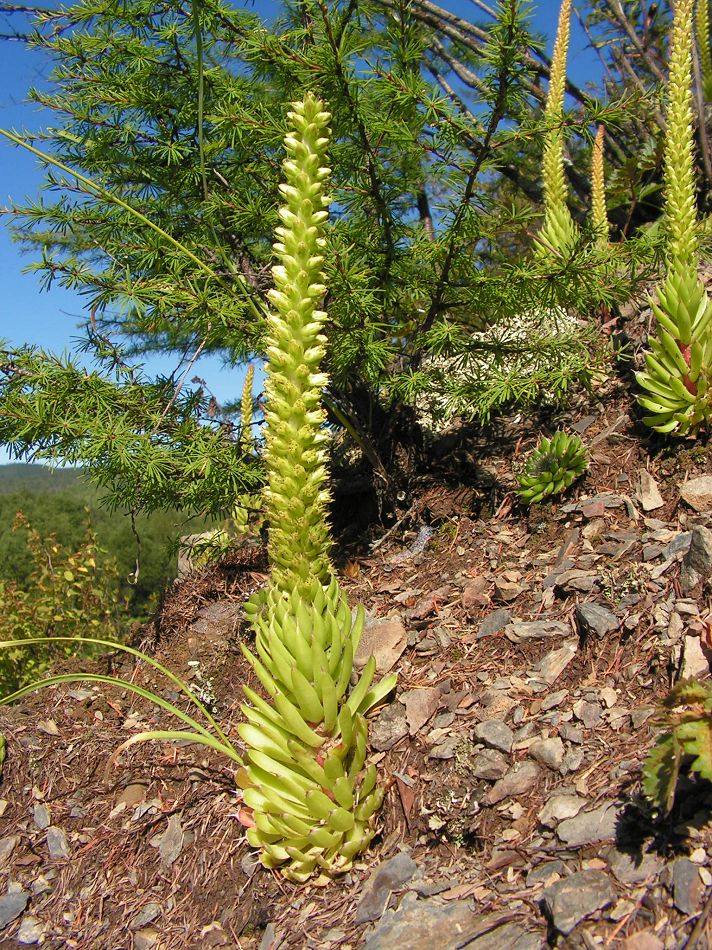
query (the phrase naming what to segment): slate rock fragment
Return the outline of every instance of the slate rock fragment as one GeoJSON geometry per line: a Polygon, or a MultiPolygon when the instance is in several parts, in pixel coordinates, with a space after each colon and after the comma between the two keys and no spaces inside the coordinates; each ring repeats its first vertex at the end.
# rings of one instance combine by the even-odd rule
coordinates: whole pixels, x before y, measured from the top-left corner
{"type": "Polygon", "coordinates": [[[576,606],[576,620],[580,633],[584,636],[594,636],[600,639],[617,630],[620,625],[620,620],[608,609],[598,604],[592,603],[583,603],[576,606]]]}
{"type": "Polygon", "coordinates": [[[479,626],[478,635],[480,638],[494,635],[501,632],[511,622],[512,616],[510,612],[507,608],[502,607],[493,611],[486,616],[479,626]]]}
{"type": "Polygon", "coordinates": [[[680,576],[680,584],[683,592],[687,593],[699,584],[708,582],[712,576],[712,531],[700,525],[693,527],[689,549],[683,558],[680,576]]]}
{"type": "Polygon", "coordinates": [[[558,881],[546,888],[542,896],[542,906],[556,930],[567,936],[584,918],[610,904],[614,901],[616,894],[608,875],[600,871],[592,870],[585,870],[558,881]]]}
{"type": "Polygon", "coordinates": [[[37,918],[33,916],[25,915],[22,920],[15,936],[17,942],[24,945],[35,945],[43,942],[45,935],[45,925],[37,918]]]}
{"type": "Polygon", "coordinates": [[[46,837],[49,854],[52,860],[67,860],[71,855],[71,851],[65,831],[59,827],[50,825],[47,829],[47,833],[46,837]]]}
{"type": "Polygon", "coordinates": [[[472,757],[469,769],[470,773],[476,778],[492,781],[496,781],[502,778],[509,767],[509,763],[506,757],[500,752],[494,749],[486,749],[472,757]]]}
{"type": "Polygon", "coordinates": [[[555,771],[559,769],[563,763],[566,750],[562,741],[558,736],[539,740],[531,744],[529,748],[529,754],[538,762],[555,771]]]}
{"type": "Polygon", "coordinates": [[[375,869],[364,885],[356,911],[354,921],[356,925],[379,919],[385,911],[392,893],[400,888],[410,880],[416,873],[418,869],[416,864],[407,852],[402,852],[384,862],[375,869]]]}
{"type": "Polygon", "coordinates": [[[654,879],[659,873],[663,866],[663,859],[654,853],[637,854],[621,851],[613,845],[601,851],[601,857],[605,860],[616,879],[622,884],[630,886],[654,879]]]}
{"type": "Polygon", "coordinates": [[[702,884],[697,867],[687,857],[680,857],[673,862],[672,869],[673,902],[678,911],[683,914],[690,915],[698,911],[702,894],[702,884]]]}
{"type": "Polygon", "coordinates": [[[572,847],[579,847],[601,841],[615,839],[620,808],[613,801],[605,801],[593,810],[579,812],[576,816],[561,821],[557,828],[557,834],[560,840],[572,847]]]}
{"type": "Polygon", "coordinates": [[[30,898],[30,893],[20,890],[18,891],[12,891],[0,896],[0,929],[6,926],[18,917],[26,908],[30,898]]]}
{"type": "Polygon", "coordinates": [[[703,512],[712,510],[712,476],[702,476],[687,480],[680,488],[680,495],[682,499],[696,511],[703,512]]]}
{"type": "Polygon", "coordinates": [[[373,748],[379,751],[386,751],[393,747],[399,740],[408,735],[409,729],[404,705],[396,700],[385,708],[370,726],[370,740],[373,748]]]}
{"type": "Polygon", "coordinates": [[[500,719],[487,719],[477,724],[474,729],[474,736],[488,747],[506,753],[510,753],[514,739],[514,735],[511,729],[500,719]]]}
{"type": "Polygon", "coordinates": [[[542,942],[539,935],[529,933],[518,925],[515,932],[509,920],[503,920],[499,914],[480,914],[470,901],[460,900],[441,903],[431,899],[418,900],[415,894],[406,894],[397,910],[386,912],[367,937],[360,950],[393,950],[400,947],[409,950],[459,950],[467,946],[468,950],[500,950],[539,950],[542,942]]]}
{"type": "Polygon", "coordinates": [[[507,798],[525,794],[534,786],[540,777],[541,771],[537,764],[529,760],[514,765],[510,771],[492,787],[486,796],[486,801],[490,804],[495,804],[507,798]]]}

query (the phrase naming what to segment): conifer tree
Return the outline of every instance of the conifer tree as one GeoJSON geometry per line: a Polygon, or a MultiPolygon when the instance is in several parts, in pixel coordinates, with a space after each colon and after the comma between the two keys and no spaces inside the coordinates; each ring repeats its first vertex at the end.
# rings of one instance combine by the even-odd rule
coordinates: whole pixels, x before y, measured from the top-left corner
{"type": "MultiPolygon", "coordinates": [[[[134,354],[161,349],[180,353],[221,352],[230,363],[263,356],[271,233],[277,221],[280,140],[284,133],[284,105],[312,87],[328,99],[333,116],[334,219],[326,237],[324,267],[329,287],[329,386],[326,398],[330,421],[344,426],[392,495],[402,461],[413,452],[412,406],[422,392],[444,388],[442,378],[421,368],[426,355],[508,348],[497,336],[487,338],[490,321],[550,304],[547,285],[525,268],[518,279],[486,271],[482,264],[506,258],[501,235],[519,230],[531,220],[532,208],[510,211],[496,195],[490,201],[487,182],[507,165],[498,158],[532,142],[532,108],[538,103],[525,7],[519,0],[501,2],[468,66],[477,76],[477,112],[469,114],[426,65],[442,34],[444,55],[458,44],[419,19],[375,0],[362,0],[347,7],[311,1],[283,4],[278,21],[268,29],[255,14],[221,2],[183,7],[170,0],[158,7],[152,0],[81,0],[69,7],[41,12],[35,42],[55,62],[50,90],[32,94],[50,112],[49,130],[38,137],[23,136],[60,163],[48,171],[49,195],[15,210],[16,237],[41,255],[34,266],[48,287],[57,281],[84,294],[89,312],[86,347],[104,366],[90,375],[66,360],[33,350],[6,351],[0,361],[0,439],[38,458],[69,458],[87,463],[125,501],[133,493],[145,508],[161,502],[224,511],[260,477],[253,460],[236,451],[231,415],[216,415],[208,397],[172,380],[149,386],[151,409],[141,421],[143,378],[127,367],[134,354]],[[138,438],[126,427],[93,424],[102,415],[131,414],[138,438]]],[[[485,418],[500,405],[535,397],[542,387],[561,393],[590,373],[590,340],[573,335],[542,343],[557,353],[557,368],[530,387],[514,375],[494,389],[491,403],[466,388],[450,400],[450,409],[485,418]]],[[[565,303],[590,309],[589,272],[573,268],[560,282],[565,303]]],[[[604,281],[599,293],[615,297],[622,289],[604,281]]]]}

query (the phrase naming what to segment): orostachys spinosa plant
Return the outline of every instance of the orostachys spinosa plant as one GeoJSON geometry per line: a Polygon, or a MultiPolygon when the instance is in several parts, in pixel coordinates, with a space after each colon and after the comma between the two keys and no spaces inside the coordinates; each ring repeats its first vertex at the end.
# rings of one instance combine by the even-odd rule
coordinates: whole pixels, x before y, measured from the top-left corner
{"type": "Polygon", "coordinates": [[[697,272],[698,257],[696,217],[691,90],[693,0],[678,0],[675,6],[669,73],[667,119],[664,162],[667,244],[666,277],[651,305],[657,322],[655,334],[648,338],[649,351],[645,354],[645,369],[636,374],[638,383],[646,392],[637,400],[648,413],[642,421],[660,432],[683,436],[692,433],[712,416],[712,305],[697,272]]]}
{"type": "Polygon", "coordinates": [[[275,289],[269,293],[273,307],[268,318],[265,461],[268,482],[265,495],[271,577],[266,588],[245,608],[255,628],[255,653],[243,648],[268,698],[246,687],[245,722],[238,730],[247,747],[246,764],[238,773],[244,804],[239,815],[265,866],[280,869],[287,878],[301,882],[316,873],[324,877],[349,869],[354,856],[366,848],[374,834],[373,817],[383,799],[374,764],[367,765],[367,728],[364,714],[393,688],[396,677],[388,677],[374,687],[375,661],[372,656],[349,693],[354,654],[365,622],[361,606],[353,616],[331,568],[325,433],[321,394],[328,377],[319,369],[324,354],[326,313],[319,308],[325,292],[321,270],[328,202],[325,191],[330,172],[326,164],[329,115],[320,101],[309,94],[288,113],[292,131],[286,136],[285,183],[280,186],[284,199],[274,250],[278,261],[273,270],[275,289]]]}
{"type": "Polygon", "coordinates": [[[537,447],[528,459],[524,469],[517,477],[519,487],[517,493],[521,501],[528,505],[538,503],[548,497],[562,492],[586,471],[588,464],[587,452],[580,438],[574,435],[570,436],[562,431],[558,431],[550,438],[542,438],[537,447]]]}
{"type": "Polygon", "coordinates": [[[536,242],[537,253],[544,256],[564,253],[573,249],[579,237],[578,230],[567,205],[568,190],[564,165],[564,133],[563,129],[567,58],[570,32],[572,0],[563,0],[560,10],[557,32],[551,63],[549,86],[545,108],[546,129],[544,137],[544,148],[542,170],[545,220],[536,242]]]}

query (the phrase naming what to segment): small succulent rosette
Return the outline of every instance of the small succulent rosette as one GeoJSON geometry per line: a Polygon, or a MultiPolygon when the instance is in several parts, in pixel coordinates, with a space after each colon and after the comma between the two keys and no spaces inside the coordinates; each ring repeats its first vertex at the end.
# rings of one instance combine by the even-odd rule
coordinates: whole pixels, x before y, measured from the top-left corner
{"type": "Polygon", "coordinates": [[[584,474],[588,467],[588,456],[582,441],[578,436],[568,435],[562,431],[558,431],[550,438],[543,437],[528,460],[524,469],[517,477],[518,485],[517,493],[521,501],[527,505],[538,503],[549,497],[563,492],[576,480],[584,474]]]}

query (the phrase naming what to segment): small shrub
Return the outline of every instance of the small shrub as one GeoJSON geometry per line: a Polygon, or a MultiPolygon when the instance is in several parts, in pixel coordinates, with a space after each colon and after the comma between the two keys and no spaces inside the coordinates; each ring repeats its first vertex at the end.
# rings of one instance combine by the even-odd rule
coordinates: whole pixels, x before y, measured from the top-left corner
{"type": "Polygon", "coordinates": [[[712,782],[712,686],[692,680],[681,680],[672,690],[664,702],[658,721],[663,731],[648,754],[643,769],[643,790],[654,811],[663,816],[669,813],[673,804],[678,778],[682,768],[686,766],[702,778],[712,782]]]}

